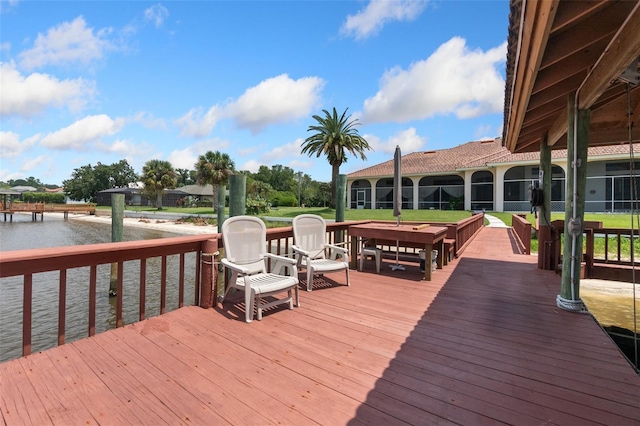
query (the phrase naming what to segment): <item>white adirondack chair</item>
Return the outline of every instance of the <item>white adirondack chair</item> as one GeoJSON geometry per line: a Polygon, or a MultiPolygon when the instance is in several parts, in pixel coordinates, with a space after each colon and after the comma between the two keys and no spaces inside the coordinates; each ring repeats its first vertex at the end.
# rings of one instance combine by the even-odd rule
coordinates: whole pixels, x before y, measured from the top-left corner
{"type": "Polygon", "coordinates": [[[227,296],[232,287],[244,291],[245,301],[245,319],[248,324],[253,321],[254,307],[257,311],[257,319],[261,320],[264,309],[281,304],[288,303],[291,310],[294,306],[294,292],[296,306],[300,306],[299,302],[298,287],[299,282],[297,268],[295,259],[279,256],[266,252],[266,227],[263,221],[253,216],[238,216],[227,219],[223,224],[222,232],[225,256],[222,260],[222,264],[231,271],[231,278],[224,295],[220,299],[221,304],[227,296]],[[287,292],[287,297],[281,298],[266,302],[264,298],[287,292]],[[267,272],[267,259],[271,259],[273,272],[267,272]]]}
{"type": "Polygon", "coordinates": [[[307,272],[307,291],[312,291],[314,273],[334,272],[345,269],[347,285],[350,285],[349,276],[348,249],[326,243],[326,222],[321,216],[310,214],[302,214],[295,217],[293,221],[294,244],[292,248],[298,260],[297,264],[300,269],[304,268],[307,272]]]}

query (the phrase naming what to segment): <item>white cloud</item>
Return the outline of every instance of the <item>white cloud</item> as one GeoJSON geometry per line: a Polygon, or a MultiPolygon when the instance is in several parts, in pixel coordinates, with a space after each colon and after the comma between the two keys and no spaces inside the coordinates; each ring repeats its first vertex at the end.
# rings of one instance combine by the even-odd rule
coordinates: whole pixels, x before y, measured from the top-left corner
{"type": "Polygon", "coordinates": [[[169,16],[169,12],[167,8],[158,3],[158,4],[150,7],[144,11],[144,18],[146,21],[150,21],[154,23],[155,27],[158,28],[163,25],[165,19],[169,16]]]}
{"type": "Polygon", "coordinates": [[[374,135],[363,135],[374,151],[379,152],[394,153],[396,146],[400,146],[403,155],[422,150],[427,140],[427,138],[418,135],[415,128],[411,127],[393,135],[386,140],[382,140],[378,137],[374,135]]]}
{"type": "Polygon", "coordinates": [[[87,28],[85,19],[81,16],[70,22],[65,22],[53,28],[49,29],[46,35],[38,34],[33,47],[20,53],[20,66],[29,70],[47,65],[58,65],[72,63],[88,64],[93,61],[102,58],[105,51],[112,47],[106,37],[112,30],[108,28],[95,32],[93,28],[87,28]]]}
{"type": "Polygon", "coordinates": [[[164,119],[158,119],[154,117],[152,113],[142,111],[137,113],[133,117],[128,120],[128,122],[134,122],[139,123],[146,128],[151,129],[167,130],[167,125],[164,119]]]}
{"type": "Polygon", "coordinates": [[[20,169],[21,172],[29,172],[32,170],[40,169],[41,165],[47,165],[51,161],[51,157],[46,155],[42,155],[28,160],[23,163],[20,169]]]}
{"type": "Polygon", "coordinates": [[[88,144],[96,144],[101,142],[102,137],[116,134],[122,127],[124,123],[122,119],[118,119],[114,120],[104,114],[99,115],[88,116],[63,129],[48,134],[41,140],[41,145],[48,148],[61,150],[74,149],[82,150],[88,148],[88,144]]]}
{"type": "Polygon", "coordinates": [[[305,139],[299,138],[294,141],[290,143],[276,147],[264,153],[261,157],[261,161],[265,164],[273,164],[274,162],[281,161],[281,159],[293,156],[301,156],[301,146],[304,140],[305,139]]]}
{"type": "Polygon", "coordinates": [[[222,112],[219,106],[215,105],[208,110],[204,115],[202,112],[202,108],[193,108],[174,122],[182,128],[180,134],[182,136],[199,137],[203,137],[209,134],[213,129],[221,117],[222,112]]]}
{"type": "Polygon", "coordinates": [[[271,124],[287,122],[297,118],[306,117],[320,102],[320,92],[326,83],[319,77],[306,77],[294,80],[287,75],[283,74],[263,81],[259,84],[246,90],[244,94],[225,108],[225,115],[233,119],[239,127],[248,129],[255,134],[271,124]]]}
{"type": "Polygon", "coordinates": [[[180,135],[199,138],[208,135],[221,119],[232,119],[239,128],[248,129],[255,134],[272,124],[288,122],[297,118],[306,117],[320,102],[320,92],[326,83],[318,77],[307,77],[294,80],[284,74],[279,76],[267,79],[255,86],[248,89],[236,100],[229,102],[226,106],[214,105],[205,114],[201,107],[193,108],[181,117],[175,120],[176,124],[181,127],[180,135]]]}
{"type": "Polygon", "coordinates": [[[19,135],[10,131],[0,131],[0,156],[4,159],[18,156],[23,152],[35,145],[40,138],[39,133],[31,137],[21,141],[19,135]]]}
{"type": "Polygon", "coordinates": [[[426,60],[412,64],[407,71],[397,67],[385,73],[381,79],[380,89],[376,95],[364,101],[363,122],[401,122],[424,119],[439,114],[454,114],[461,119],[476,117],[485,114],[499,112],[503,109],[504,81],[498,70],[506,57],[506,42],[497,47],[484,52],[480,50],[471,51],[467,47],[464,39],[455,37],[442,45],[426,60]]]}
{"type": "Polygon", "coordinates": [[[96,91],[94,82],[86,81],[82,79],[68,80],[61,81],[47,74],[33,73],[25,77],[16,69],[14,63],[0,63],[0,92],[2,92],[2,99],[0,103],[0,116],[13,115],[31,117],[39,114],[49,107],[66,107],[73,112],[78,112],[85,106],[88,100],[93,97],[96,91]]]}
{"type": "Polygon", "coordinates": [[[193,170],[198,158],[198,156],[193,151],[191,147],[187,147],[180,150],[175,150],[170,153],[167,158],[167,162],[168,160],[176,170],[178,168],[182,169],[193,170]]]}
{"type": "Polygon", "coordinates": [[[258,161],[254,160],[249,160],[238,167],[237,165],[236,167],[237,169],[243,171],[249,171],[253,173],[257,173],[261,165],[264,165],[258,161]]]}
{"type": "Polygon", "coordinates": [[[364,39],[379,32],[386,23],[393,21],[410,21],[416,18],[423,11],[427,4],[427,0],[396,0],[392,1],[384,0],[372,0],[366,7],[355,15],[349,15],[341,28],[341,34],[349,36],[353,36],[357,39],[364,39]]]}

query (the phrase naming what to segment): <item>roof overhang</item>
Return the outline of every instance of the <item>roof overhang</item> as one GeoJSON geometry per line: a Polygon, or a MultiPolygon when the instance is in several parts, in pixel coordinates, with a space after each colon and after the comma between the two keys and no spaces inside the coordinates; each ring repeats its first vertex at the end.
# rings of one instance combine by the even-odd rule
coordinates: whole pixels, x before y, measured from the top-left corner
{"type": "Polygon", "coordinates": [[[503,137],[503,144],[512,152],[524,152],[539,151],[542,139],[554,149],[567,148],[568,96],[575,97],[578,109],[591,109],[589,137],[589,146],[621,144],[640,141],[640,71],[637,64],[640,53],[640,0],[622,1],[599,0],[587,1],[553,0],[545,1],[511,0],[511,7],[503,137]]]}

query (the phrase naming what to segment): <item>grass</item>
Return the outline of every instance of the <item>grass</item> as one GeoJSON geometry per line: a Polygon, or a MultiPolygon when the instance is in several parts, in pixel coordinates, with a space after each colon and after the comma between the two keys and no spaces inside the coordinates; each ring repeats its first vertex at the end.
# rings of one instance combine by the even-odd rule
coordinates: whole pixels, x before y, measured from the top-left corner
{"type": "MultiPolygon", "coordinates": [[[[454,222],[471,216],[471,212],[467,211],[417,210],[411,210],[407,209],[402,211],[402,220],[409,221],[450,222],[454,222]]],[[[319,215],[326,219],[335,219],[335,209],[319,207],[318,208],[281,207],[279,208],[272,208],[269,212],[260,216],[274,217],[291,218],[303,213],[319,215]]],[[[392,210],[384,209],[375,210],[367,209],[348,209],[345,213],[345,220],[395,220],[392,210]]],[[[214,215],[212,207],[195,207],[191,208],[173,207],[164,207],[160,212],[199,215],[214,215]]],[[[125,209],[140,212],[158,213],[158,210],[154,207],[142,207],[138,206],[134,207],[129,206],[125,209]]],[[[101,206],[97,209],[106,210],[111,210],[110,206],[101,206]]],[[[228,208],[226,212],[228,218],[228,208]]]]}
{"type": "MultiPolygon", "coordinates": [[[[407,221],[442,222],[454,222],[472,216],[470,211],[417,210],[407,209],[402,211],[402,220],[407,221]]],[[[303,213],[316,214],[328,219],[335,219],[335,210],[328,208],[313,208],[282,207],[274,208],[262,216],[275,217],[280,217],[289,219],[303,213]]],[[[627,214],[585,213],[585,221],[597,221],[602,222],[604,228],[632,228],[631,215],[627,214]]],[[[391,210],[387,209],[372,210],[368,209],[348,209],[345,213],[345,220],[395,220],[391,210]]],[[[200,215],[214,215],[212,207],[197,207],[193,208],[171,207],[164,207],[161,212],[200,215]]],[[[595,256],[599,258],[604,258],[605,246],[604,238],[596,238],[594,242],[595,256]]],[[[488,212],[504,221],[508,226],[512,225],[512,213],[498,212],[488,212]]],[[[628,259],[630,255],[630,240],[623,238],[621,242],[621,256],[628,259]]],[[[617,258],[617,240],[609,240],[609,257],[617,258]]],[[[138,212],[159,212],[155,207],[129,207],[128,210],[134,210],[138,212]]],[[[531,243],[531,253],[538,253],[538,241],[534,231],[531,243]]],[[[268,226],[289,226],[290,222],[269,221],[268,226]]],[[[564,213],[552,213],[551,220],[564,220],[564,213]]],[[[535,226],[536,220],[534,214],[530,213],[526,215],[527,220],[535,226]]],[[[212,225],[216,223],[215,217],[211,219],[193,218],[185,221],[200,220],[205,220],[212,225]]],[[[634,246],[634,253],[640,253],[640,242],[636,238],[634,246]]],[[[634,228],[638,227],[637,217],[634,221],[634,228]]],[[[97,208],[110,210],[109,206],[97,208]]]]}

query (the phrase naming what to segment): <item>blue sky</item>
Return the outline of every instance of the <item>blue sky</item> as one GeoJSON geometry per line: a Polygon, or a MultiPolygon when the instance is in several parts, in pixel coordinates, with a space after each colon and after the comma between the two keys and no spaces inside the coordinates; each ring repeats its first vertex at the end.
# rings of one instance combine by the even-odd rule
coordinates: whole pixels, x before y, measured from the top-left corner
{"type": "Polygon", "coordinates": [[[259,166],[285,165],[321,181],[331,181],[331,168],[326,159],[300,153],[314,116],[335,107],[359,120],[358,132],[373,146],[365,161],[351,156],[339,171],[345,174],[392,159],[396,144],[404,153],[449,148],[469,141],[497,137],[502,133],[508,1],[406,1],[62,1],[0,0],[0,181],[34,176],[44,183],[61,184],[81,165],[111,164],[125,159],[140,173],[145,162],[152,159],[169,160],[175,168],[193,169],[199,155],[216,150],[229,154],[239,170],[257,171],[259,166]]]}

